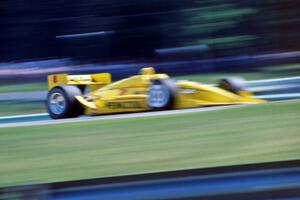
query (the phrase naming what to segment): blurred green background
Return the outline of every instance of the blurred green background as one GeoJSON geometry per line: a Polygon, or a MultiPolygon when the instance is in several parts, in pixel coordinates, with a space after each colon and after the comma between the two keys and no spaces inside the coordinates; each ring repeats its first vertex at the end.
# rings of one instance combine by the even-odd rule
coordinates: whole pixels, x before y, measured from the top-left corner
{"type": "Polygon", "coordinates": [[[250,1],[230,0],[186,0],[182,1],[164,0],[143,1],[139,0],[113,0],[109,1],[87,0],[46,1],[32,0],[9,0],[2,0],[1,4],[0,37],[1,46],[0,53],[2,61],[13,61],[33,59],[62,58],[71,58],[81,62],[122,60],[142,58],[155,59],[154,50],[167,48],[197,45],[207,45],[209,49],[205,54],[197,54],[197,56],[210,57],[268,52],[291,51],[299,50],[299,35],[300,29],[299,2],[295,0],[270,0],[266,1],[254,0],[250,1]],[[89,37],[75,35],[82,33],[98,33],[89,37]]]}

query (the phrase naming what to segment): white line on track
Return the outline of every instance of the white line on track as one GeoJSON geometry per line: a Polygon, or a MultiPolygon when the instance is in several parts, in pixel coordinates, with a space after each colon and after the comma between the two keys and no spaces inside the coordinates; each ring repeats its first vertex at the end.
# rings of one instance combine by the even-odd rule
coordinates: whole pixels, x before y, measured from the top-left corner
{"type": "Polygon", "coordinates": [[[300,98],[300,93],[291,93],[287,94],[279,94],[265,95],[253,96],[257,98],[258,97],[262,99],[272,100],[273,99],[284,99],[286,100],[291,99],[300,98]]]}
{"type": "MultiPolygon", "coordinates": [[[[248,105],[230,105],[228,106],[206,107],[202,108],[182,109],[175,110],[146,112],[135,113],[117,114],[112,115],[92,116],[88,116],[77,118],[66,119],[54,120],[46,120],[30,122],[26,122],[6,123],[0,124],[0,128],[17,127],[29,126],[46,125],[50,125],[67,123],[80,122],[92,121],[103,120],[119,119],[134,118],[142,117],[161,116],[177,114],[182,114],[198,112],[210,111],[217,110],[227,109],[235,107],[239,107],[250,106],[248,105]]],[[[46,115],[43,113],[39,114],[36,115],[46,115]]]]}
{"type": "MultiPolygon", "coordinates": [[[[163,111],[158,111],[144,112],[136,113],[114,114],[110,115],[92,116],[85,116],[77,118],[66,119],[54,120],[46,120],[27,122],[4,123],[0,124],[0,128],[17,127],[29,126],[48,125],[52,125],[68,123],[81,122],[91,121],[104,120],[121,119],[134,118],[143,117],[162,116],[178,114],[182,114],[191,113],[211,111],[227,109],[235,108],[240,107],[252,106],[257,105],[261,105],[261,103],[259,104],[253,104],[233,105],[221,106],[207,107],[197,108],[183,109],[163,111]]],[[[281,102],[286,102],[297,101],[297,99],[285,99],[287,100],[282,100],[263,103],[264,104],[271,104],[281,102]]],[[[44,116],[48,114],[44,113],[41,113],[39,114],[34,114],[29,116],[44,116]]],[[[19,115],[14,116],[18,118],[19,115]]],[[[25,115],[20,115],[23,116],[27,116],[25,115]]],[[[11,117],[15,117],[13,116],[8,116],[11,117]]]]}
{"type": "Polygon", "coordinates": [[[300,76],[298,76],[294,77],[280,78],[270,79],[256,80],[246,81],[246,83],[270,83],[275,82],[290,81],[295,81],[300,80],[300,76]]]}
{"type": "Polygon", "coordinates": [[[18,115],[6,116],[0,117],[0,120],[15,119],[25,118],[34,117],[39,117],[48,116],[48,114],[46,113],[39,113],[37,114],[32,114],[18,115]]]}

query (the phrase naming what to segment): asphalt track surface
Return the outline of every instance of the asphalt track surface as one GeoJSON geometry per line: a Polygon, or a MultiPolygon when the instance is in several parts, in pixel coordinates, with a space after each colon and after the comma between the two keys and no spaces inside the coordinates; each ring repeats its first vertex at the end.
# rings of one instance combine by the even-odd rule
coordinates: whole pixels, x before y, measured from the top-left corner
{"type": "MultiPolygon", "coordinates": [[[[230,106],[226,106],[210,107],[200,108],[186,109],[163,111],[134,113],[106,115],[98,116],[85,116],[77,118],[56,120],[52,120],[47,113],[43,113],[28,115],[23,115],[0,117],[0,128],[12,127],[29,126],[41,125],[56,124],[90,121],[102,120],[119,119],[131,118],[144,117],[188,113],[209,111],[214,110],[218,110],[241,106],[247,106],[245,105],[232,105],[230,106]]],[[[247,81],[247,87],[252,88],[255,93],[259,93],[255,98],[264,99],[270,101],[278,101],[294,99],[300,99],[300,77],[292,77],[290,78],[271,79],[263,80],[247,81]]],[[[21,95],[18,93],[12,95],[12,93],[6,94],[0,94],[0,100],[11,98],[17,98],[16,97],[25,99],[32,96],[43,99],[46,93],[44,92],[34,92],[37,94],[33,95],[27,92],[27,95],[21,95]]]]}
{"type": "Polygon", "coordinates": [[[21,115],[4,117],[0,117],[0,128],[17,127],[29,126],[46,125],[62,124],[67,123],[82,122],[102,120],[120,119],[133,118],[145,117],[158,116],[162,116],[178,114],[192,113],[199,112],[203,112],[217,110],[229,109],[234,107],[238,107],[251,106],[249,105],[230,105],[228,106],[205,107],[203,108],[181,109],[175,110],[161,111],[141,112],[137,113],[115,114],[110,115],[92,116],[84,116],[77,118],[63,119],[55,120],[51,119],[47,113],[34,114],[30,115],[21,115]]]}

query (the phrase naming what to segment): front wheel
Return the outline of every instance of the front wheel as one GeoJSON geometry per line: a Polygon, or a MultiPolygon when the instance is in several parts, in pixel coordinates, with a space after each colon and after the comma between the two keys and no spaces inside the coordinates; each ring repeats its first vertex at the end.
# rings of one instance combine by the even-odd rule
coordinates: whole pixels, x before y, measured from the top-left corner
{"type": "Polygon", "coordinates": [[[83,113],[83,109],[79,102],[76,100],[75,96],[79,96],[83,94],[82,93],[78,87],[69,85],[62,85],[64,86],[59,86],[52,89],[48,92],[46,104],[47,110],[51,118],[56,119],[58,119],[76,117],[82,114],[83,113]]]}
{"type": "Polygon", "coordinates": [[[155,110],[164,110],[172,108],[175,100],[176,90],[176,84],[170,80],[153,80],[151,86],[149,87],[148,94],[147,102],[148,106],[155,110]]]}
{"type": "Polygon", "coordinates": [[[237,77],[234,77],[230,78],[225,78],[221,80],[220,81],[218,87],[231,92],[237,94],[242,91],[245,90],[245,80],[241,78],[237,77]]]}

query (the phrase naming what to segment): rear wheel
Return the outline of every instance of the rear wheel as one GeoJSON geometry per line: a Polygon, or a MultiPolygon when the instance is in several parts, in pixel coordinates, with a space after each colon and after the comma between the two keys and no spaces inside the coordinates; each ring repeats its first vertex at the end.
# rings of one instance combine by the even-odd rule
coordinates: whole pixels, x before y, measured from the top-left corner
{"type": "Polygon", "coordinates": [[[80,104],[76,99],[75,96],[79,96],[83,94],[82,93],[78,87],[69,85],[62,85],[64,86],[59,86],[52,89],[48,92],[46,106],[47,106],[47,110],[52,119],[58,119],[76,117],[82,114],[83,114],[83,108],[80,104]]]}
{"type": "Polygon", "coordinates": [[[152,81],[152,85],[149,87],[148,94],[147,102],[148,106],[155,110],[164,110],[172,108],[173,105],[175,100],[176,90],[176,85],[173,81],[169,80],[162,80],[158,79],[160,80],[154,80],[152,81]]]}
{"type": "Polygon", "coordinates": [[[234,78],[227,78],[221,79],[218,85],[218,87],[222,88],[223,89],[231,92],[237,94],[242,91],[244,90],[244,86],[245,80],[241,78],[237,77],[232,77],[234,78]]]}

